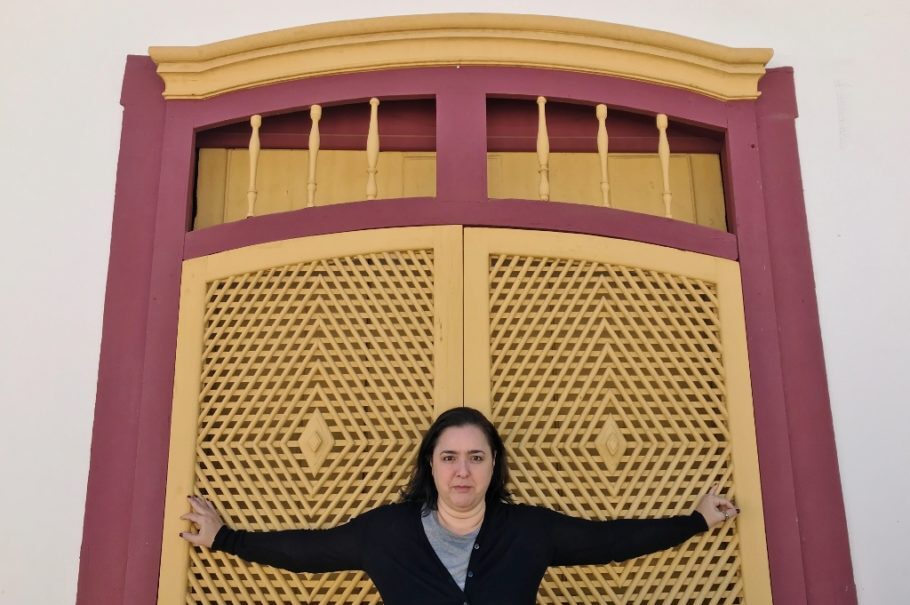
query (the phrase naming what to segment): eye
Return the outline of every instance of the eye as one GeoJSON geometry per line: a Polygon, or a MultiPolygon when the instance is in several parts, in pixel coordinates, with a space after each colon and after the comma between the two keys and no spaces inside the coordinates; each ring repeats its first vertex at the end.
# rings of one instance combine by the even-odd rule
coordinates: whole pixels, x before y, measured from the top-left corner
{"type": "Polygon", "coordinates": [[[455,457],[452,455],[448,455],[448,454],[442,456],[442,461],[445,462],[449,462],[453,461],[455,457]]]}
{"type": "Polygon", "coordinates": [[[476,455],[472,456],[472,461],[476,463],[479,463],[484,461],[484,459],[483,455],[476,455]]]}

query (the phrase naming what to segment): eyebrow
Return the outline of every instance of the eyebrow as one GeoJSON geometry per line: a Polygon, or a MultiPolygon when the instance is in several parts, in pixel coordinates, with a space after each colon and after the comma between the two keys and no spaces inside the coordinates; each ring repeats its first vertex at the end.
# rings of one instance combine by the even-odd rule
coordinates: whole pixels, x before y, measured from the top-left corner
{"type": "MultiPolygon", "coordinates": [[[[466,453],[470,454],[486,454],[487,452],[488,451],[477,449],[475,450],[471,450],[466,453]]],[[[444,450],[439,453],[442,454],[458,454],[459,452],[452,450],[444,450]]]]}

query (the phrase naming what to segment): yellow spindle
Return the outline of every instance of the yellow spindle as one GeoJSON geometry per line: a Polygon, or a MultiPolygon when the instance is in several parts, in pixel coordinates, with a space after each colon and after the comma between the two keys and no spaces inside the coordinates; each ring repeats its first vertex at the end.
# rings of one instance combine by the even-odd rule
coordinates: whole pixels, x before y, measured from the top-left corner
{"type": "Polygon", "coordinates": [[[262,121],[261,115],[252,115],[250,121],[252,128],[252,132],[249,144],[249,182],[247,195],[248,205],[247,217],[254,216],[255,205],[257,198],[257,182],[258,161],[261,147],[259,132],[262,121]]]}
{"type": "Polygon", "coordinates": [[[315,196],[317,188],[316,177],[317,160],[320,144],[319,122],[322,116],[322,109],[320,105],[314,104],[310,110],[310,116],[312,124],[308,142],[308,157],[309,163],[308,172],[307,195],[307,207],[313,207],[315,204],[315,196]]]}
{"type": "Polygon", "coordinates": [[[667,135],[668,119],[666,114],[658,114],[656,120],[656,124],[659,131],[659,140],[658,153],[661,166],[663,185],[663,199],[665,210],[665,216],[672,219],[672,195],[670,185],[670,149],[667,135]]]}
{"type": "Polygon", "coordinates": [[[377,198],[378,190],[376,180],[377,168],[380,146],[378,128],[378,108],[380,101],[375,97],[370,99],[371,111],[367,142],[368,178],[366,196],[368,200],[373,200],[377,198]]]}
{"type": "Polygon", "coordinates": [[[597,145],[600,163],[602,200],[605,207],[610,207],[608,171],[608,147],[609,141],[605,122],[606,122],[608,111],[606,104],[598,104],[596,107],[596,115],[598,123],[597,145]]]}
{"type": "Polygon", "coordinates": [[[550,190],[548,174],[549,170],[548,164],[549,158],[549,142],[547,129],[545,108],[546,100],[544,96],[537,97],[538,114],[537,152],[539,165],[539,191],[540,199],[544,201],[548,201],[550,196],[550,190]]]}

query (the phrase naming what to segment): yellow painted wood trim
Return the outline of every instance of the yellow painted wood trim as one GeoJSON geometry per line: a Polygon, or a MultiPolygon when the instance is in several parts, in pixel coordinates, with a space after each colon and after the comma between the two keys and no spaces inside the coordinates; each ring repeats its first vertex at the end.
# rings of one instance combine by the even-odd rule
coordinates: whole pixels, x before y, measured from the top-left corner
{"type": "Polygon", "coordinates": [[[461,226],[433,227],[436,237],[436,245],[434,257],[435,351],[434,359],[435,367],[435,412],[437,416],[447,409],[464,405],[463,390],[464,381],[463,368],[463,243],[461,226]]]}
{"type": "Polygon", "coordinates": [[[726,376],[726,397],[730,427],[734,482],[737,492],[734,497],[743,514],[735,520],[741,544],[742,574],[746,603],[772,603],[772,599],[762,497],[761,493],[750,373],[749,369],[740,271],[737,262],[717,259],[718,273],[717,286],[718,290],[722,351],[726,376]]]}
{"type": "Polygon", "coordinates": [[[197,419],[199,415],[199,394],[201,386],[202,357],[206,284],[205,277],[207,258],[185,261],[182,275],[175,372],[169,448],[169,458],[158,591],[158,603],[184,603],[186,599],[186,577],[190,562],[190,545],[177,534],[191,529],[191,524],[178,518],[191,510],[186,497],[194,493],[194,474],[197,419]]]}
{"type": "Polygon", "coordinates": [[[471,13],[386,17],[310,25],[257,34],[193,47],[151,47],[148,51],[165,83],[164,96],[169,99],[200,99],[242,89],[316,76],[396,68],[455,65],[493,65],[535,67],[615,76],[686,89],[723,100],[758,98],[757,85],[772,54],[772,49],[727,47],[674,34],[634,27],[573,18],[521,15],[471,13]]]}
{"type": "Polygon", "coordinates": [[[464,241],[464,282],[463,287],[464,305],[464,333],[465,351],[463,368],[465,379],[464,395],[465,405],[478,409],[488,417],[492,416],[491,386],[490,319],[489,291],[490,287],[489,264],[490,240],[484,237],[482,232],[487,230],[465,229],[463,237],[464,241]]]}

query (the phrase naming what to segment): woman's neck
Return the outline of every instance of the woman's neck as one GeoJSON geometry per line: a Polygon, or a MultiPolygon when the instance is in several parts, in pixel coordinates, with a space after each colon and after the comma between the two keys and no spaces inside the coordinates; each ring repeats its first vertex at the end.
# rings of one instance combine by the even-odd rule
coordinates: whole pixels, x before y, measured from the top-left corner
{"type": "Polygon", "coordinates": [[[477,506],[467,510],[459,510],[447,507],[443,502],[437,501],[437,517],[441,525],[446,529],[456,535],[465,535],[479,528],[483,521],[485,512],[485,502],[481,501],[477,506]]]}

